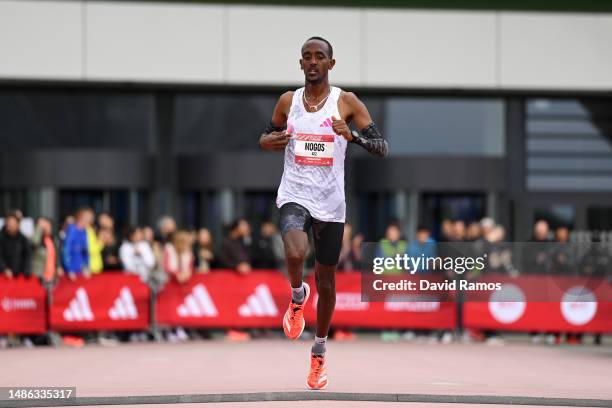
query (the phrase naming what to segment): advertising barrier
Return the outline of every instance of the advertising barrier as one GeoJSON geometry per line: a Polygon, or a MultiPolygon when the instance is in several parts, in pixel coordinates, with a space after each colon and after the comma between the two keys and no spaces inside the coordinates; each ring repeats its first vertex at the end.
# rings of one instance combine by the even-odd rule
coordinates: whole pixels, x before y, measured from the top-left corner
{"type": "Polygon", "coordinates": [[[29,334],[38,334],[45,333],[47,329],[46,324],[46,291],[36,278],[27,279],[22,277],[10,279],[0,275],[0,333],[29,334]]]}
{"type": "Polygon", "coordinates": [[[491,274],[480,280],[501,282],[501,290],[477,295],[472,297],[468,296],[463,311],[465,328],[531,331],[588,332],[593,333],[604,332],[612,332],[612,287],[608,281],[602,278],[559,277],[549,276],[524,276],[513,278],[501,275],[491,274]]]}
{"type": "Polygon", "coordinates": [[[104,273],[88,279],[80,277],[73,281],[63,277],[52,291],[52,300],[50,314],[50,326],[52,330],[61,331],[108,330],[141,330],[149,328],[150,318],[150,288],[136,276],[119,273],[104,273]]]}
{"type": "MultiPolygon", "coordinates": [[[[451,329],[455,327],[456,321],[456,304],[451,301],[439,301],[431,298],[427,299],[415,296],[411,299],[389,297],[386,301],[362,302],[362,278],[360,272],[344,272],[336,274],[336,305],[332,325],[337,327],[354,328],[403,328],[426,329],[451,329]]],[[[309,283],[313,291],[313,302],[307,306],[305,313],[307,323],[312,324],[316,323],[316,303],[317,299],[315,283],[313,278],[309,283]]]]}
{"type": "MultiPolygon", "coordinates": [[[[150,327],[152,319],[159,325],[212,328],[280,328],[283,315],[290,299],[289,282],[280,271],[256,271],[245,276],[225,270],[217,270],[205,275],[195,275],[183,285],[171,279],[152,299],[150,288],[136,276],[119,273],[104,273],[88,279],[79,277],[75,282],[63,277],[51,291],[51,306],[47,312],[45,288],[35,279],[0,277],[0,333],[30,334],[45,333],[48,328],[61,332],[96,330],[144,330],[150,327]],[[151,316],[151,300],[155,302],[155,315],[151,316]]],[[[493,281],[501,283],[503,289],[465,294],[462,311],[464,327],[489,330],[612,333],[612,287],[606,279],[542,276],[522,276],[513,278],[503,275],[490,274],[480,278],[479,282],[493,281]]],[[[360,272],[339,272],[336,276],[336,306],[331,326],[340,328],[453,329],[457,323],[457,303],[449,298],[438,300],[432,297],[421,299],[417,296],[373,302],[362,302],[363,296],[360,272]]],[[[307,325],[312,326],[316,323],[317,294],[314,276],[306,278],[313,292],[304,313],[307,325]]]]}
{"type": "MultiPolygon", "coordinates": [[[[157,296],[157,320],[159,324],[194,327],[254,327],[279,328],[290,298],[289,283],[285,276],[277,271],[259,271],[242,276],[230,271],[218,271],[204,275],[195,275],[189,282],[182,284],[173,281],[168,283],[157,296]]],[[[361,278],[359,272],[337,273],[336,279],[337,301],[332,326],[339,327],[372,328],[399,328],[403,327],[426,328],[454,328],[456,311],[454,302],[361,302],[361,278]]],[[[316,286],[312,276],[306,280],[312,289],[311,297],[305,310],[305,318],[308,325],[314,325],[316,321],[316,305],[317,301],[316,286]]]]}
{"type": "Polygon", "coordinates": [[[231,271],[215,271],[204,275],[194,275],[188,282],[181,284],[173,280],[169,281],[157,295],[156,308],[156,321],[161,325],[196,327],[221,327],[278,328],[290,298],[289,283],[283,274],[278,271],[259,271],[246,275],[240,275],[231,271]]]}

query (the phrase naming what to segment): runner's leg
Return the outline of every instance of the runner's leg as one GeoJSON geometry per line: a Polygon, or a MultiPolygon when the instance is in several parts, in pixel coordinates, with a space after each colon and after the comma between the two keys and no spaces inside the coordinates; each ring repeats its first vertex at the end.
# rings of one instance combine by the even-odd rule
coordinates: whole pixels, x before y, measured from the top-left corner
{"type": "Polygon", "coordinates": [[[283,318],[283,329],[286,336],[291,339],[297,339],[303,332],[305,325],[303,314],[305,304],[308,299],[310,291],[309,286],[302,281],[304,260],[309,247],[308,238],[306,231],[311,227],[312,219],[307,209],[295,203],[287,203],[280,208],[280,215],[281,231],[284,243],[286,262],[291,285],[292,296],[287,310],[283,318]]]}
{"type": "Polygon", "coordinates": [[[286,264],[292,288],[299,288],[302,284],[304,260],[308,249],[308,237],[306,232],[296,229],[292,229],[286,233],[283,237],[285,252],[286,264]]]}
{"type": "Polygon", "coordinates": [[[317,260],[315,267],[315,277],[318,296],[317,311],[317,323],[316,336],[320,338],[327,337],[336,302],[335,279],[336,265],[322,265],[317,260]]]}

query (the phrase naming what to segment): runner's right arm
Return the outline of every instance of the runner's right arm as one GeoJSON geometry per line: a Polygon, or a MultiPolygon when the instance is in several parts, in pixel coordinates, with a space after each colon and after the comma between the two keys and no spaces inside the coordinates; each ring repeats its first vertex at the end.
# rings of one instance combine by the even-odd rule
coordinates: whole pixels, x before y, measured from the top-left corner
{"type": "Polygon", "coordinates": [[[293,92],[290,91],[283,94],[279,99],[275,107],[270,124],[267,127],[259,140],[259,147],[263,150],[274,151],[283,150],[289,141],[290,135],[286,132],[287,118],[290,107],[292,102],[293,92]]]}

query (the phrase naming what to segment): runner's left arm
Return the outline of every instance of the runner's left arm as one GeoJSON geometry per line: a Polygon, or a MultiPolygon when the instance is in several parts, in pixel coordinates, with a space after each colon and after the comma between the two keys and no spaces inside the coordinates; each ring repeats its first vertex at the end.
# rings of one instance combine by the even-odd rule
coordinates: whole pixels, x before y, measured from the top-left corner
{"type": "Polygon", "coordinates": [[[343,120],[334,118],[334,122],[333,126],[336,133],[341,134],[349,141],[362,147],[371,154],[377,157],[383,158],[388,155],[388,144],[372,119],[366,106],[353,93],[347,92],[344,96],[345,101],[351,112],[350,116],[354,124],[361,131],[350,131],[347,124],[343,120]],[[345,135],[348,131],[351,135],[345,135]]]}

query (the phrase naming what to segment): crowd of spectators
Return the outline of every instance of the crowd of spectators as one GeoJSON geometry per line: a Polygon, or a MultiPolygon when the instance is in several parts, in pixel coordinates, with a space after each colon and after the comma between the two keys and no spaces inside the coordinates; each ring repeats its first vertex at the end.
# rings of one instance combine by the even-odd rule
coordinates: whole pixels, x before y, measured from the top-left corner
{"type": "MultiPolygon", "coordinates": [[[[411,257],[475,257],[487,255],[487,262],[483,273],[502,273],[514,277],[521,275],[550,274],[560,276],[611,277],[612,269],[612,234],[604,232],[593,233],[579,232],[573,234],[568,226],[561,225],[552,230],[546,220],[535,220],[532,235],[511,243],[507,242],[506,229],[489,217],[478,221],[467,223],[462,220],[445,219],[441,222],[440,237],[438,241],[433,238],[431,230],[425,226],[418,226],[415,239],[407,241],[403,237],[398,223],[392,222],[387,226],[384,238],[379,241],[378,256],[390,257],[406,254],[411,257]]],[[[386,268],[385,274],[396,274],[409,271],[399,270],[395,268],[386,268]]],[[[478,275],[477,271],[471,271],[465,277],[473,277],[478,275]]],[[[434,272],[421,270],[416,272],[434,272]]]]}
{"type": "MultiPolygon", "coordinates": [[[[119,232],[112,215],[105,213],[95,214],[91,208],[80,208],[72,215],[67,216],[56,230],[50,218],[38,217],[28,238],[19,229],[24,215],[17,209],[6,214],[0,234],[0,273],[8,278],[29,277],[34,276],[50,286],[62,276],[72,280],[102,273],[121,272],[135,275],[149,284],[159,286],[171,279],[184,284],[195,274],[206,274],[215,269],[230,269],[239,274],[248,274],[257,269],[284,270],[284,252],[282,239],[274,222],[263,221],[255,234],[247,219],[237,219],[227,227],[224,236],[217,245],[209,229],[179,229],[175,220],[170,216],[161,217],[156,226],[131,227],[119,232]]],[[[488,255],[487,272],[499,272],[514,276],[521,274],[554,273],[567,275],[608,276],[612,267],[612,259],[609,242],[592,243],[589,237],[587,245],[580,245],[584,241],[579,234],[573,237],[568,226],[559,226],[553,232],[545,220],[537,220],[533,227],[533,234],[520,244],[506,242],[506,229],[488,217],[476,222],[446,219],[440,224],[439,239],[435,240],[430,228],[424,225],[417,226],[414,239],[406,240],[399,222],[389,222],[383,238],[377,243],[376,251],[380,256],[393,257],[397,254],[406,254],[411,257],[430,257],[450,255],[488,255]]],[[[363,263],[362,244],[365,236],[346,223],[338,265],[338,272],[359,270],[363,263]]],[[[190,337],[183,329],[169,333],[172,339],[182,339],[190,337]]],[[[386,269],[386,274],[402,274],[403,270],[386,269]]],[[[350,331],[339,330],[340,336],[352,337],[350,331]]],[[[423,273],[435,272],[421,268],[416,272],[423,273]]],[[[466,274],[465,278],[470,279],[474,275],[466,274]]]]}
{"type": "Polygon", "coordinates": [[[160,219],[155,229],[149,226],[128,227],[119,235],[111,214],[101,213],[96,216],[91,208],[82,208],[64,218],[59,230],[54,230],[52,221],[44,217],[37,218],[31,237],[27,237],[19,230],[23,215],[19,210],[10,211],[4,218],[4,224],[0,234],[0,273],[8,278],[36,276],[44,282],[52,282],[62,275],[74,281],[77,277],[88,277],[105,272],[121,271],[139,276],[145,282],[163,282],[169,279],[185,282],[195,273],[208,273],[213,269],[230,269],[242,274],[250,273],[254,269],[281,269],[284,263],[284,254],[282,239],[274,223],[269,221],[262,222],[257,234],[252,233],[250,223],[244,219],[235,220],[227,229],[227,233],[219,247],[215,246],[211,232],[207,229],[179,229],[174,219],[167,215],[160,219]]]}

